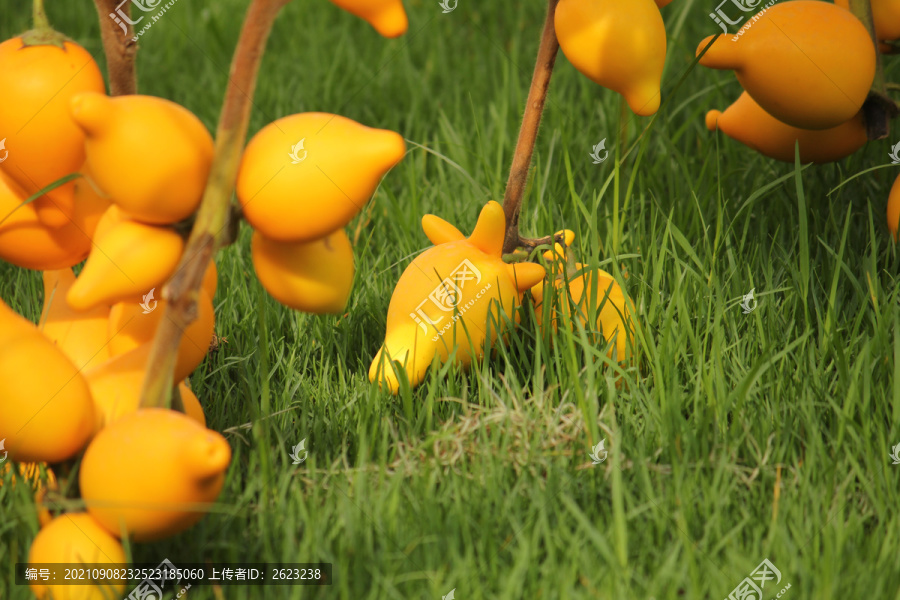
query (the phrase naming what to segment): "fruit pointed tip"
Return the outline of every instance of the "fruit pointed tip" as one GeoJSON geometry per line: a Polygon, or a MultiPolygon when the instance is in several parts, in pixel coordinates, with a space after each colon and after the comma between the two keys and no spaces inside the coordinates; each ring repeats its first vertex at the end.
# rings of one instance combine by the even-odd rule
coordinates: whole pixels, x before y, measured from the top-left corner
{"type": "Polygon", "coordinates": [[[108,106],[109,98],[103,94],[96,92],[82,92],[70,98],[69,109],[72,118],[86,133],[90,134],[99,130],[101,125],[105,123],[108,116],[108,106]]]}
{"type": "Polygon", "coordinates": [[[386,38],[396,38],[405,34],[408,29],[408,18],[401,2],[397,1],[391,3],[385,7],[383,11],[371,20],[372,25],[380,35],[386,38]]]}
{"type": "Polygon", "coordinates": [[[709,131],[715,131],[718,127],[718,121],[722,113],[721,111],[717,110],[711,110],[706,114],[705,121],[706,126],[709,131]]]}

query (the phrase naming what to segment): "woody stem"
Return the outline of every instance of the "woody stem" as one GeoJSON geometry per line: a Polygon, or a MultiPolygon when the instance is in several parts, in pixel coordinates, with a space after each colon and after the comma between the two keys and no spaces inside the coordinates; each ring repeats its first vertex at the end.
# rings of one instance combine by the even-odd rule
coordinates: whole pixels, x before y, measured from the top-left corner
{"type": "Polygon", "coordinates": [[[884,74],[882,57],[879,47],[879,41],[875,32],[873,15],[871,5],[871,0],[849,0],[849,7],[851,11],[863,24],[867,28],[874,44],[876,55],[876,73],[869,95],[863,106],[868,140],[882,139],[888,136],[890,127],[890,120],[898,114],[898,105],[888,96],[886,82],[884,74]]]}
{"type": "Polygon", "coordinates": [[[149,358],[141,401],[141,407],[168,407],[173,384],[173,373],[178,349],[184,329],[196,319],[198,294],[207,268],[214,254],[228,240],[230,201],[235,185],[239,163],[247,132],[251,108],[259,67],[271,28],[279,11],[290,0],[252,0],[246,16],[232,62],[226,93],[216,135],[215,155],[203,197],[186,247],[175,273],[163,289],[163,298],[167,301],[149,358]]]}
{"type": "Polygon", "coordinates": [[[506,230],[503,248],[503,253],[510,253],[520,246],[520,240],[518,224],[520,206],[525,189],[539,127],[559,46],[554,23],[555,10],[559,0],[549,0],[547,13],[540,42],[534,71],[507,184],[503,205],[506,218],[506,230]]]}
{"type": "Polygon", "coordinates": [[[114,96],[135,94],[137,90],[135,60],[138,47],[136,41],[132,41],[134,34],[131,24],[125,19],[120,19],[121,13],[130,18],[130,2],[123,4],[118,0],[94,0],[98,15],[104,52],[106,58],[109,77],[110,94],[114,96]]]}

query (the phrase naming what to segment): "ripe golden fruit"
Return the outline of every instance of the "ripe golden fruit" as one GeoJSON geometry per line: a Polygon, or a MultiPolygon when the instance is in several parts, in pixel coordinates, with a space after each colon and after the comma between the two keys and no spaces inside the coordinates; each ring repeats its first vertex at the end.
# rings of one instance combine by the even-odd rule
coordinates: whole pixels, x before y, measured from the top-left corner
{"type": "Polygon", "coordinates": [[[43,310],[39,321],[43,335],[56,345],[72,362],[79,369],[88,369],[101,363],[110,357],[108,326],[110,311],[108,307],[101,306],[85,311],[76,311],[69,306],[65,298],[75,279],[74,272],[69,268],[43,272],[44,296],[43,310]]]}
{"type": "MultiPolygon", "coordinates": [[[[73,568],[81,564],[102,563],[122,566],[127,563],[125,552],[120,542],[108,533],[88,513],[65,513],[52,520],[37,534],[30,549],[28,560],[29,564],[62,563],[73,568]]],[[[125,590],[126,579],[120,579],[108,584],[47,585],[40,580],[30,583],[31,590],[39,600],[105,600],[111,597],[121,597],[125,590]]]]}
{"type": "Polygon", "coordinates": [[[94,246],[81,272],[67,295],[67,300],[71,307],[77,310],[86,310],[102,304],[107,305],[124,300],[138,298],[167,281],[175,271],[184,248],[184,241],[172,228],[148,225],[132,220],[124,220],[109,227],[102,236],[95,236],[94,246]]]}
{"type": "Polygon", "coordinates": [[[419,385],[436,355],[440,362],[446,362],[455,348],[455,361],[466,368],[474,358],[483,356],[486,338],[496,339],[498,326],[488,323],[500,310],[512,320],[523,293],[542,279],[546,273],[543,267],[534,263],[506,264],[502,259],[502,246],[506,226],[503,208],[496,202],[489,202],[482,210],[471,237],[456,239],[452,225],[438,223],[435,216],[425,217],[425,228],[434,235],[435,246],[419,255],[406,269],[395,287],[388,310],[385,342],[370,365],[369,378],[384,385],[395,394],[399,389],[399,377],[390,361],[398,361],[400,370],[405,370],[411,386],[419,385]]]}
{"type": "Polygon", "coordinates": [[[887,207],[887,215],[888,227],[896,241],[898,237],[898,225],[900,225],[900,176],[897,177],[890,191],[887,207]]]}
{"type": "Polygon", "coordinates": [[[369,200],[385,173],[403,158],[406,144],[398,133],[366,127],[342,116],[323,113],[301,113],[282,118],[261,129],[249,142],[244,152],[237,179],[236,192],[248,222],[260,233],[275,241],[311,241],[319,239],[345,226],[369,200]]]}
{"type": "Polygon", "coordinates": [[[394,38],[402,35],[408,30],[408,19],[401,0],[331,0],[335,5],[367,21],[381,35],[388,38],[394,38]]]}
{"type": "Polygon", "coordinates": [[[124,532],[136,541],[152,541],[172,536],[188,528],[201,519],[206,511],[195,504],[213,503],[221,490],[231,455],[230,445],[219,433],[204,428],[183,413],[165,409],[153,408],[139,410],[106,427],[92,440],[83,457],[80,474],[80,488],[89,512],[106,530],[119,537],[124,532]]]}
{"type": "MultiPolygon", "coordinates": [[[[716,69],[733,69],[741,85],[765,111],[783,123],[803,129],[829,129],[852,119],[860,110],[874,79],[876,53],[874,45],[865,27],[849,12],[829,3],[811,0],[796,0],[777,4],[754,16],[739,36],[720,36],[700,60],[700,64],[716,69]]],[[[697,54],[713,39],[711,35],[699,44],[697,54]]]]}
{"type": "MultiPolygon", "coordinates": [[[[17,183],[26,198],[66,175],[77,172],[84,161],[84,135],[68,115],[69,99],[82,92],[103,94],[105,90],[103,77],[91,54],[77,44],[66,40],[61,47],[50,43],[33,43],[26,41],[34,32],[0,42],[0,89],[3,97],[0,103],[0,139],[4,139],[8,154],[0,165],[0,170],[17,183]]],[[[70,181],[35,200],[34,207],[42,225],[53,228],[67,225],[74,214],[74,184],[70,181]]]]}
{"type": "Polygon", "coordinates": [[[61,227],[48,228],[40,220],[33,204],[21,205],[26,198],[15,192],[14,184],[0,172],[0,251],[0,259],[24,268],[39,270],[55,270],[73,266],[86,258],[91,248],[91,239],[99,217],[108,205],[108,201],[79,192],[80,187],[76,186],[75,191],[77,202],[71,221],[61,227]]]}
{"type": "MultiPolygon", "coordinates": [[[[576,271],[571,275],[559,274],[552,283],[560,291],[559,302],[559,315],[554,315],[550,320],[555,331],[560,320],[574,330],[573,317],[577,317],[584,328],[600,334],[609,342],[615,340],[608,353],[609,357],[621,362],[629,359],[634,348],[634,321],[636,313],[634,305],[617,283],[611,274],[599,269],[594,270],[580,263],[575,263],[576,271]]],[[[532,288],[532,294],[535,300],[535,307],[539,320],[544,297],[544,281],[532,288]]]]}
{"type": "Polygon", "coordinates": [[[87,384],[75,365],[28,321],[14,313],[6,304],[0,301],[0,418],[0,440],[6,440],[5,446],[10,458],[15,461],[56,463],[68,459],[82,449],[93,431],[93,405],[87,384]]]}
{"type": "Polygon", "coordinates": [[[213,140],[206,128],[190,111],[170,101],[152,96],[130,95],[111,97],[93,93],[84,93],[73,97],[70,103],[72,117],[86,134],[85,150],[91,178],[129,217],[150,224],[171,224],[193,215],[201,200],[213,158],[213,140]]]}
{"type": "Polygon", "coordinates": [[[345,232],[340,229],[320,240],[309,242],[277,242],[269,239],[255,231],[252,240],[252,260],[259,281],[271,296],[286,306],[301,311],[319,314],[341,314],[347,305],[353,281],[354,269],[352,246],[345,232]]]}
{"type": "Polygon", "coordinates": [[[623,95],[634,113],[641,116],[653,115],[658,111],[660,104],[660,85],[666,54],[666,32],[661,15],[653,0],[560,0],[555,11],[555,29],[562,51],[576,69],[596,83],[623,95]]]}
{"type": "Polygon", "coordinates": [[[800,129],[780,122],[761,108],[746,91],[724,112],[713,110],[706,114],[706,127],[712,132],[717,128],[730,137],[768,157],[791,163],[795,160],[795,142],[799,142],[800,162],[826,163],[842,159],[860,149],[868,140],[863,114],[859,113],[850,120],[835,127],[823,130],[800,129]]]}
{"type": "MultiPolygon", "coordinates": [[[[883,41],[895,40],[900,39],[900,0],[871,0],[871,6],[876,35],[877,39],[883,41]]],[[[835,0],[835,5],[845,9],[849,10],[849,0],[835,0]]]]}
{"type": "Polygon", "coordinates": [[[182,381],[178,386],[185,414],[203,427],[206,428],[206,418],[199,400],[192,390],[182,381]]]}

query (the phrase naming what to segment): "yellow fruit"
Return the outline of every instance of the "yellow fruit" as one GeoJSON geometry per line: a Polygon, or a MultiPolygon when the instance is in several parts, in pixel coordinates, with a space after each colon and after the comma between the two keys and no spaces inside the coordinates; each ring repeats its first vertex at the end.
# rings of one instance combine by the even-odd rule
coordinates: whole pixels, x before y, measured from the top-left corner
{"type": "Polygon", "coordinates": [[[848,121],[830,129],[820,130],[801,129],[782,123],[763,110],[745,91],[735,103],[723,112],[716,110],[710,111],[706,117],[707,128],[712,132],[717,128],[730,137],[770,158],[793,163],[795,159],[795,142],[799,141],[800,162],[826,163],[839,160],[859,150],[868,140],[862,111],[848,121]]]}
{"type": "Polygon", "coordinates": [[[210,300],[214,299],[217,288],[218,280],[217,267],[214,260],[210,262],[205,272],[202,287],[206,292],[210,300]]]}
{"type": "Polygon", "coordinates": [[[70,267],[84,260],[91,248],[91,238],[100,216],[109,202],[87,194],[82,195],[80,183],[75,187],[76,203],[72,219],[65,225],[55,228],[46,227],[38,217],[33,204],[21,205],[26,198],[16,191],[16,186],[4,174],[0,173],[0,247],[0,259],[24,268],[40,270],[52,270],[70,267]]]}
{"type": "Polygon", "coordinates": [[[570,230],[562,230],[555,233],[554,236],[564,235],[565,249],[561,243],[554,243],[554,246],[552,250],[548,250],[543,253],[544,258],[549,261],[565,261],[567,254],[567,250],[572,244],[574,242],[575,236],[574,232],[570,230]]]}
{"type": "Polygon", "coordinates": [[[139,410],[108,426],[95,437],[84,454],[80,472],[80,488],[89,512],[107,531],[119,537],[124,532],[136,541],[152,541],[172,536],[188,528],[201,519],[206,511],[205,507],[195,505],[213,503],[221,490],[231,455],[230,446],[220,434],[204,428],[184,414],[171,410],[154,408],[139,410]]]}
{"type": "MultiPolygon", "coordinates": [[[[608,343],[615,338],[615,342],[610,349],[608,356],[621,362],[630,358],[634,345],[634,321],[636,313],[633,303],[615,281],[612,275],[600,269],[593,270],[589,267],[580,263],[575,263],[576,271],[571,275],[561,274],[554,279],[553,284],[560,292],[559,301],[559,314],[552,317],[551,322],[554,330],[560,320],[573,330],[573,316],[577,316],[583,327],[602,335],[608,343]]],[[[535,300],[535,309],[539,320],[543,301],[544,281],[532,288],[532,294],[535,300]]]]}
{"type": "Polygon", "coordinates": [[[296,310],[319,314],[341,314],[346,306],[351,290],[354,273],[352,246],[345,232],[340,229],[322,239],[310,242],[279,242],[268,239],[256,231],[252,239],[252,260],[259,281],[271,296],[283,304],[296,310]]]}
{"type": "Polygon", "coordinates": [[[555,29],[562,51],[576,69],[596,83],[623,95],[634,113],[641,116],[653,115],[658,111],[660,104],[660,85],[666,54],[666,33],[661,15],[653,0],[560,0],[555,12],[555,29]]]}
{"type": "Polygon", "coordinates": [[[200,425],[205,428],[207,423],[206,418],[199,400],[192,390],[187,386],[185,382],[181,382],[178,386],[185,414],[200,425]]]}
{"type": "Polygon", "coordinates": [[[273,240],[282,241],[311,241],[319,239],[345,226],[369,200],[385,173],[403,158],[406,144],[399,134],[389,131],[369,128],[344,117],[323,113],[301,113],[282,118],[266,126],[251,139],[244,152],[237,179],[236,192],[247,220],[258,232],[273,240]]]}
{"type": "MultiPolygon", "coordinates": [[[[83,92],[103,94],[105,90],[103,77],[91,54],[74,42],[66,41],[59,45],[26,41],[35,31],[0,43],[0,89],[3,97],[0,103],[0,140],[5,140],[5,151],[0,149],[0,170],[17,183],[26,198],[65,176],[78,171],[84,161],[84,135],[68,115],[68,102],[73,96],[83,92]]],[[[35,200],[34,207],[42,225],[54,228],[68,225],[74,214],[74,184],[70,181],[35,200]]]]}
{"type": "Polygon", "coordinates": [[[72,457],[85,445],[93,431],[93,405],[87,383],[69,359],[38,331],[34,325],[16,314],[0,300],[0,416],[0,440],[4,440],[10,458],[15,461],[56,463],[72,457]]]}
{"type": "MultiPolygon", "coordinates": [[[[152,311],[146,314],[140,303],[132,302],[115,303],[109,315],[108,332],[110,339],[109,347],[112,355],[119,355],[135,349],[142,345],[152,343],[160,322],[164,317],[166,301],[160,299],[152,311]]],[[[189,374],[202,362],[208,351],[214,331],[215,319],[213,305],[205,289],[201,289],[197,301],[198,310],[196,319],[183,331],[178,353],[176,372],[189,374]]]]}
{"type": "MultiPolygon", "coordinates": [[[[871,5],[876,35],[877,39],[884,41],[900,39],[900,0],[871,0],[871,5]]],[[[835,0],[836,5],[849,10],[849,0],[835,0]]]]}
{"type": "Polygon", "coordinates": [[[394,38],[402,35],[408,30],[408,19],[401,0],[331,0],[335,5],[367,21],[380,34],[388,38],[394,38]]]}
{"type": "Polygon", "coordinates": [[[53,271],[43,271],[44,293],[43,310],[39,321],[43,335],[56,345],[72,362],[78,369],[88,369],[101,363],[110,357],[108,326],[110,311],[108,307],[101,306],[85,311],[76,311],[69,306],[65,298],[76,277],[70,268],[53,271]]]}
{"type": "Polygon", "coordinates": [[[465,238],[449,224],[439,224],[432,215],[424,219],[426,229],[435,235],[436,246],[419,255],[407,268],[396,285],[388,310],[386,337],[369,370],[370,381],[379,381],[396,394],[399,389],[399,380],[390,361],[398,361],[413,386],[420,384],[435,355],[445,363],[455,347],[455,361],[466,368],[474,358],[483,356],[486,338],[496,339],[498,326],[488,322],[497,315],[498,309],[512,320],[523,293],[544,278],[545,270],[535,263],[506,264],[501,257],[506,224],[503,209],[497,202],[489,202],[482,210],[472,236],[465,238]]]}
{"type": "Polygon", "coordinates": [[[897,177],[891,189],[887,206],[887,214],[888,228],[896,241],[898,237],[898,224],[900,224],[900,176],[897,177]]]}
{"type": "MultiPolygon", "coordinates": [[[[128,562],[121,543],[108,533],[88,513],[65,513],[49,522],[38,534],[32,543],[28,559],[29,564],[61,563],[70,568],[76,568],[82,564],[102,563],[122,567],[128,562]]],[[[30,583],[31,590],[39,600],[104,600],[122,597],[125,590],[126,579],[118,579],[110,583],[47,585],[40,580],[30,583]]]]}
{"type": "Polygon", "coordinates": [[[184,241],[172,228],[148,225],[132,220],[124,220],[109,227],[102,236],[95,236],[94,247],[81,272],[67,295],[67,300],[71,307],[77,310],[86,310],[99,305],[109,305],[120,301],[138,298],[166,282],[176,269],[184,247],[184,241]]]}
{"type": "MultiPolygon", "coordinates": [[[[873,82],[875,71],[875,48],[865,26],[849,12],[829,3],[811,0],[796,0],[777,4],[754,16],[737,36],[720,36],[700,60],[700,64],[717,69],[732,69],[743,87],[762,109],[783,123],[803,129],[829,129],[852,119],[859,112],[873,82]]],[[[711,35],[699,44],[697,54],[713,39],[711,35]]]]}
{"type": "Polygon", "coordinates": [[[206,128],[190,111],[170,101],[152,96],[132,95],[109,97],[94,93],[84,93],[71,98],[70,107],[72,116],[86,135],[85,146],[89,171],[94,182],[130,217],[149,224],[171,224],[187,218],[195,212],[202,198],[213,157],[213,140],[206,128]]]}

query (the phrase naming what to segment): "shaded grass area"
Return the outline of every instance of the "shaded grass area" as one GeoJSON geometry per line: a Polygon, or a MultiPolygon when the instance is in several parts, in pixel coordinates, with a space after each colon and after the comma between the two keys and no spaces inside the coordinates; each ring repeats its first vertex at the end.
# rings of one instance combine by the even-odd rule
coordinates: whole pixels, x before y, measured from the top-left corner
{"type": "MultiPolygon", "coordinates": [[[[618,97],[583,78],[560,56],[521,218],[524,235],[546,235],[567,226],[576,231],[581,258],[615,274],[639,308],[639,368],[615,370],[602,347],[584,330],[541,336],[532,318],[467,374],[450,367],[394,398],[368,384],[367,368],[383,337],[391,289],[414,254],[428,246],[418,220],[431,211],[469,232],[483,203],[502,196],[543,16],[543,4],[465,3],[446,16],[435,2],[407,2],[411,31],[401,40],[382,40],[365,24],[327,2],[291,3],[276,24],[260,76],[250,134],[275,118],[301,111],[337,112],[367,125],[401,131],[410,150],[348,230],[355,247],[357,276],[345,316],[322,317],[293,313],[267,297],[252,274],[248,229],[218,257],[217,334],[228,339],[190,379],[213,429],[226,432],[235,454],[219,507],[199,525],[172,540],[130,547],[132,559],[144,562],[332,562],[336,578],[332,588],[193,588],[189,598],[439,598],[455,588],[457,598],[723,598],[766,557],[781,571],[788,598],[899,598],[900,466],[890,465],[889,448],[900,442],[900,292],[897,277],[900,259],[885,226],[885,201],[896,171],[887,158],[890,140],[875,142],[841,163],[803,168],[772,161],[704,128],[705,111],[725,107],[741,93],[732,75],[695,68],[673,96],[670,90],[689,67],[698,40],[715,30],[704,2],[685,0],[663,9],[670,38],[663,108],[643,144],[615,166],[650,121],[623,112],[618,97]],[[303,465],[292,466],[289,449],[305,437],[310,453],[303,465]],[[604,137],[612,159],[595,166],[588,153],[604,137]],[[594,467],[587,452],[605,438],[609,459],[594,467]],[[738,305],[753,288],[759,305],[748,315],[738,305]]],[[[245,2],[223,1],[198,5],[180,1],[140,39],[140,91],[181,102],[214,129],[245,2]]],[[[9,585],[10,564],[25,559],[38,522],[24,486],[0,488],[0,597],[26,598],[27,590],[9,585]]],[[[93,6],[47,1],[51,22],[103,60],[93,6]]],[[[0,296],[19,312],[36,320],[42,298],[40,274],[1,265],[0,296]]],[[[3,38],[28,27],[28,3],[0,0],[3,38]]],[[[898,59],[888,58],[888,79],[898,80],[898,59]]]]}

